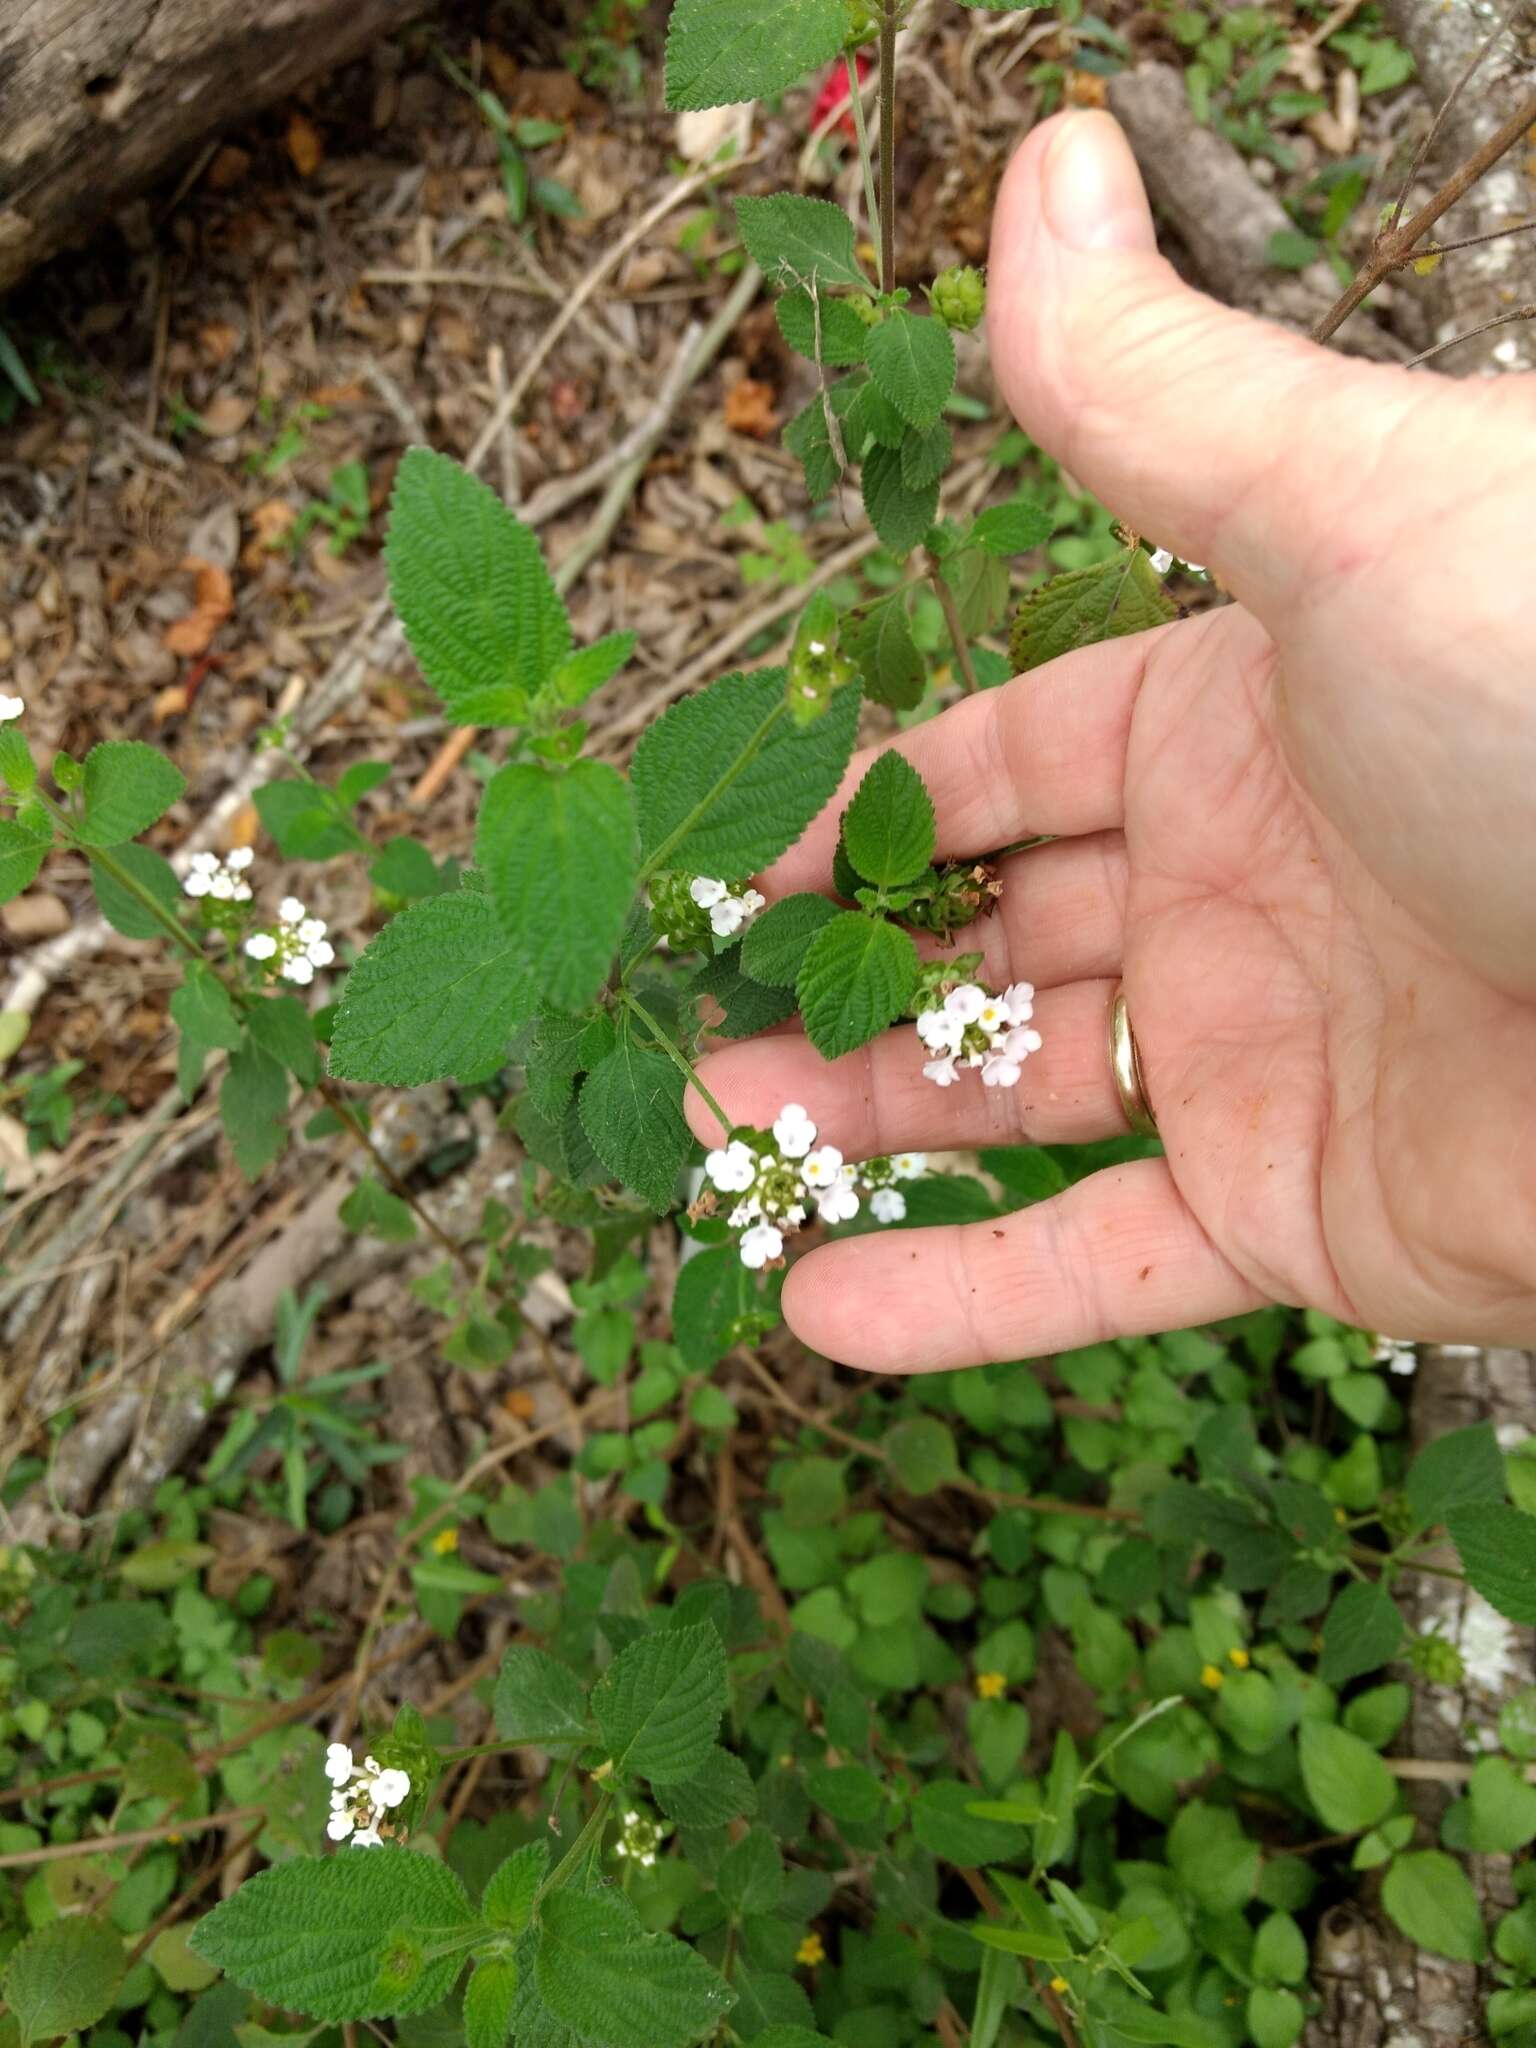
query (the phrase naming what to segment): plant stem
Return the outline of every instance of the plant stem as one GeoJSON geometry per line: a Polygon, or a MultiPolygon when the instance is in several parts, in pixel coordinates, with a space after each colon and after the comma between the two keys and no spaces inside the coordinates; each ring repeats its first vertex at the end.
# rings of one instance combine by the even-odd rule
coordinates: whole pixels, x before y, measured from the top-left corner
{"type": "Polygon", "coordinates": [[[394,1194],[409,1207],[425,1231],[447,1251],[471,1282],[478,1282],[479,1273],[469,1252],[439,1224],[380,1149],[348,1100],[328,1077],[322,1075],[315,1084],[316,1090],[356,1142],[365,1150],[394,1194]]]}
{"type": "Polygon", "coordinates": [[[856,53],[848,52],[845,60],[863,177],[864,193],[871,239],[879,251],[879,282],[882,293],[890,288],[885,266],[885,260],[881,234],[881,214],[877,196],[856,53]]]}
{"type": "Polygon", "coordinates": [[[781,701],[767,715],[731,765],[705,793],[642,866],[637,879],[638,886],[644,886],[651,876],[663,868],[672,853],[686,838],[697,822],[738,777],[755,757],[771,733],[787,714],[787,706],[781,701]]]}
{"type": "Polygon", "coordinates": [[[954,594],[945,580],[938,562],[933,562],[930,574],[930,581],[943,611],[966,694],[975,694],[979,686],[954,594]]]}
{"type": "Polygon", "coordinates": [[[608,1815],[611,1795],[606,1786],[598,1785],[598,1804],[585,1823],[576,1839],[540,1887],[536,1896],[535,1905],[546,1893],[559,1887],[590,1847],[594,1839],[599,1838],[608,1815]]]}
{"type": "Polygon", "coordinates": [[[41,800],[65,831],[71,849],[81,853],[106,873],[152,917],[183,952],[206,963],[203,949],[189,933],[174,912],[170,911],[143,886],[134,875],[115,858],[110,850],[88,846],[79,840],[68,815],[48,798],[40,794],[41,800]]]}
{"type": "Polygon", "coordinates": [[[883,290],[895,289],[895,54],[898,0],[884,0],[879,47],[880,163],[879,215],[881,228],[880,272],[883,290]]]}
{"type": "Polygon", "coordinates": [[[724,1132],[728,1132],[733,1124],[709,1090],[700,1080],[693,1066],[665,1030],[628,988],[622,991],[623,1001],[645,1025],[661,1048],[683,1074],[686,1083],[692,1086],[719,1122],[724,1132]]]}

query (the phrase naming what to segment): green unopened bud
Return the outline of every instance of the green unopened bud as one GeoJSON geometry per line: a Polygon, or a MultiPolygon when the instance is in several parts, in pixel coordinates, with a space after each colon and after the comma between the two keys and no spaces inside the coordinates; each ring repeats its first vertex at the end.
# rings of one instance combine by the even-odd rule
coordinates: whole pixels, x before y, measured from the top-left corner
{"type": "Polygon", "coordinates": [[[942,272],[927,291],[934,314],[949,328],[964,332],[972,332],[982,319],[986,304],[986,286],[982,273],[972,265],[956,265],[942,272]]]}
{"type": "Polygon", "coordinates": [[[1416,1637],[1407,1648],[1407,1660],[1415,1671],[1433,1684],[1458,1685],[1464,1677],[1463,1659],[1457,1646],[1444,1636],[1430,1632],[1416,1637]]]}
{"type": "Polygon", "coordinates": [[[921,968],[905,1014],[913,1018],[926,1010],[939,1007],[950,990],[975,979],[984,957],[980,951],[955,955],[945,960],[930,962],[921,968]]]}
{"type": "Polygon", "coordinates": [[[84,784],[84,768],[67,753],[60,751],[54,755],[52,767],[53,777],[59,789],[67,793],[74,793],[84,784]]]}
{"type": "Polygon", "coordinates": [[[991,913],[1003,888],[995,869],[987,863],[953,864],[932,874],[931,883],[901,910],[902,923],[945,938],[981,915],[991,913]]]}
{"type": "Polygon", "coordinates": [[[880,304],[874,299],[863,293],[853,293],[841,302],[847,304],[864,325],[870,328],[877,326],[883,316],[880,304]]]}
{"type": "Polygon", "coordinates": [[[851,52],[879,38],[883,11],[879,0],[845,0],[846,20],[847,24],[842,46],[845,51],[851,52]]]}

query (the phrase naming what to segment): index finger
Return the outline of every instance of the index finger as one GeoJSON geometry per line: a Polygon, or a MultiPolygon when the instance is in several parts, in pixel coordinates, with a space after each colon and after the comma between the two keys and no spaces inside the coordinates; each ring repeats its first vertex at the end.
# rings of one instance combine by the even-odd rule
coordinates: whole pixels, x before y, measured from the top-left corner
{"type": "MultiPolygon", "coordinates": [[[[1125,761],[1132,714],[1150,654],[1170,627],[1076,650],[999,688],[978,693],[889,743],[921,774],[934,804],[939,858],[979,856],[1030,835],[1078,835],[1123,824],[1125,761]]],[[[770,899],[829,886],[842,813],[874,758],[886,745],[857,752],[830,804],[761,879],[770,899]]]]}

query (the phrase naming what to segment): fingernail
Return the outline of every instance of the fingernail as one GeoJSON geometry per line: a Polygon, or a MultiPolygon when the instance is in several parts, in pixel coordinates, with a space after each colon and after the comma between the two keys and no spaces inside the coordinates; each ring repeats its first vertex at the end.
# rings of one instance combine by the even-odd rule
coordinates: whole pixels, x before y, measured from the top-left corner
{"type": "Polygon", "coordinates": [[[1043,212],[1054,238],[1081,252],[1155,249],[1155,235],[1138,167],[1120,126],[1107,114],[1085,111],[1065,117],[1052,140],[1042,166],[1043,212]]]}

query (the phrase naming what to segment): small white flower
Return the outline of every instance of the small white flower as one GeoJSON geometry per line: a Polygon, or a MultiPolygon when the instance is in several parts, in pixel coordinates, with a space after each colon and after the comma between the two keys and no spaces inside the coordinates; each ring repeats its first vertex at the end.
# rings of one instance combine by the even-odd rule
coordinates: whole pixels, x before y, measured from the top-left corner
{"type": "Polygon", "coordinates": [[[1034,986],[1026,981],[1009,985],[1004,991],[1001,1000],[1006,1008],[1010,1025],[1018,1026],[1029,1023],[1033,1015],[1034,986]]]}
{"type": "Polygon", "coordinates": [[[910,1180],[921,1176],[927,1169],[926,1153],[916,1152],[897,1153],[892,1158],[892,1168],[897,1180],[910,1180]]]}
{"type": "Polygon", "coordinates": [[[1510,1623],[1477,1593],[1471,1593],[1457,1633],[1456,1644],[1462,1656],[1466,1684],[1495,1693],[1517,1674],[1513,1632],[1510,1623]]]}
{"type": "Polygon", "coordinates": [[[853,1187],[840,1175],[835,1184],[817,1196],[818,1214],[823,1222],[833,1224],[848,1221],[857,1215],[860,1206],[859,1197],[853,1187]]]}
{"type": "Polygon", "coordinates": [[[1496,1429],[1496,1440],[1501,1450],[1506,1452],[1513,1451],[1529,1439],[1531,1433],[1526,1425],[1512,1421],[1498,1425],[1496,1429]]]}
{"type": "Polygon", "coordinates": [[[729,892],[725,880],[700,876],[693,879],[689,888],[690,895],[695,904],[702,909],[710,909],[724,901],[729,892]]]}
{"type": "Polygon", "coordinates": [[[301,954],[286,961],[281,970],[282,978],[295,986],[308,986],[313,982],[315,970],[312,962],[307,956],[301,954]]]}
{"type": "Polygon", "coordinates": [[[1022,1069],[1019,1063],[997,1054],[986,1056],[982,1069],[982,1080],[984,1085],[990,1087],[1010,1087],[1016,1085],[1021,1077],[1022,1069]]]}
{"type": "Polygon", "coordinates": [[[761,1212],[759,1203],[755,1197],[747,1202],[739,1204],[728,1216],[727,1220],[731,1228],[743,1228],[759,1218],[761,1212]]]}
{"type": "Polygon", "coordinates": [[[957,1080],[956,1056],[952,1053],[944,1057],[925,1063],[922,1070],[924,1077],[942,1087],[947,1087],[957,1080]]]}
{"type": "Polygon", "coordinates": [[[998,997],[991,997],[984,1003],[976,1021],[980,1029],[990,1034],[994,1034],[1007,1028],[1010,1022],[1004,1001],[998,997]]]}
{"type": "Polygon", "coordinates": [[[921,1040],[931,1050],[939,1052],[953,1051],[958,1048],[965,1028],[963,1021],[941,1009],[920,1012],[916,1020],[916,1029],[921,1040]]]}
{"type": "Polygon", "coordinates": [[[870,1211],[876,1221],[884,1225],[902,1221],[906,1217],[907,1206],[905,1196],[895,1187],[883,1187],[875,1190],[870,1197],[870,1211]]]}
{"type": "Polygon", "coordinates": [[[265,932],[258,932],[246,940],[244,950],[248,957],[258,961],[266,961],[275,957],[278,949],[275,935],[265,932]]]}
{"type": "Polygon", "coordinates": [[[279,907],[279,918],[286,925],[298,926],[304,923],[308,916],[307,907],[298,899],[292,896],[283,899],[279,907]]]}
{"type": "Polygon", "coordinates": [[[656,1861],[655,1851],[646,1851],[638,1859],[642,1867],[647,1868],[653,1867],[656,1861]]]}
{"type": "Polygon", "coordinates": [[[766,906],[766,898],[757,890],[750,887],[743,891],[739,900],[743,903],[745,913],[748,918],[753,917],[766,906]]]}
{"type": "Polygon", "coordinates": [[[243,872],[251,866],[254,860],[254,850],[249,845],[232,849],[225,859],[225,867],[237,873],[243,872]]]}
{"type": "Polygon", "coordinates": [[[368,1795],[375,1808],[392,1809],[401,1805],[410,1794],[411,1782],[408,1773],[396,1768],[386,1768],[370,1781],[366,1787],[368,1795]]]}
{"type": "Polygon", "coordinates": [[[1014,1062],[1020,1063],[1029,1055],[1040,1050],[1043,1043],[1041,1035],[1037,1030],[1026,1026],[1016,1026],[1010,1030],[1002,1040],[994,1045],[994,1051],[1014,1062]]]}
{"type": "Polygon", "coordinates": [[[353,1846],[368,1848],[383,1846],[383,1839],[377,1827],[371,1826],[358,1830],[353,1837],[353,1846]]]}
{"type": "Polygon", "coordinates": [[[327,1836],[333,1841],[339,1842],[345,1840],[354,1833],[355,1824],[350,1810],[341,1809],[333,1812],[326,1829],[327,1836]]]}
{"type": "Polygon", "coordinates": [[[943,1005],[944,1011],[952,1018],[958,1019],[963,1026],[977,1021],[987,1000],[986,992],[977,984],[967,983],[957,986],[946,994],[943,1005]]]}
{"type": "Polygon", "coordinates": [[[1159,575],[1165,575],[1171,570],[1174,559],[1170,551],[1163,549],[1157,549],[1152,554],[1150,559],[1152,570],[1159,575]]]}
{"type": "Polygon", "coordinates": [[[351,1748],[342,1743],[332,1743],[327,1747],[324,1767],[326,1776],[333,1786],[340,1787],[346,1784],[354,1774],[355,1767],[351,1748]]]}
{"type": "Polygon", "coordinates": [[[704,1163],[706,1176],[717,1190],[727,1193],[742,1193],[751,1187],[757,1176],[758,1162],[756,1154],[742,1140],[733,1140],[724,1148],[718,1148],[709,1152],[704,1163]]]}
{"type": "Polygon", "coordinates": [[[741,1260],[749,1269],[758,1270],[782,1254],[783,1240],[781,1232],[769,1223],[760,1222],[748,1229],[741,1239],[739,1248],[741,1260]]]}
{"type": "Polygon", "coordinates": [[[772,1126],[774,1136],[787,1159],[802,1159],[815,1144],[817,1132],[815,1125],[801,1104],[786,1104],[772,1126]]]}
{"type": "Polygon", "coordinates": [[[628,1809],[624,1816],[625,1826],[634,1827],[640,1820],[640,1815],[637,1809],[628,1809]]]}
{"type": "Polygon", "coordinates": [[[1418,1361],[1416,1344],[1412,1341],[1383,1335],[1378,1337],[1373,1352],[1373,1360],[1378,1363],[1384,1363],[1391,1373],[1401,1376],[1411,1376],[1415,1373],[1418,1361]]]}
{"type": "Polygon", "coordinates": [[[20,719],[26,710],[24,700],[18,696],[0,695],[0,724],[20,719]]]}
{"type": "Polygon", "coordinates": [[[709,913],[711,928],[716,937],[731,937],[742,927],[745,913],[742,899],[728,896],[711,908],[709,913]]]}
{"type": "Polygon", "coordinates": [[[833,1146],[823,1146],[805,1156],[801,1170],[805,1183],[813,1189],[830,1187],[840,1178],[843,1165],[843,1157],[839,1149],[833,1146]]]}
{"type": "Polygon", "coordinates": [[[311,944],[308,949],[308,958],[314,967],[321,968],[332,964],[335,957],[334,948],[327,940],[321,939],[311,944]]]}

